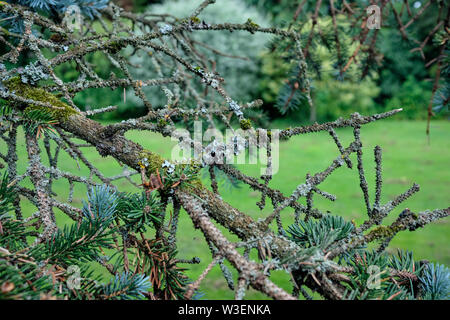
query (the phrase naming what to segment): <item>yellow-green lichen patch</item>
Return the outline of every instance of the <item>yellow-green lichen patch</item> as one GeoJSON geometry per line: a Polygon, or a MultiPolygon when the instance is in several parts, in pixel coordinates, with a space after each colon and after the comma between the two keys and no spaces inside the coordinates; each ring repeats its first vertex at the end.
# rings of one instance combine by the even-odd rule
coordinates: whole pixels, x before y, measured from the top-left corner
{"type": "Polygon", "coordinates": [[[10,79],[3,82],[4,86],[11,92],[14,92],[14,94],[21,97],[25,99],[29,99],[43,103],[50,104],[57,108],[49,108],[44,106],[29,104],[24,110],[25,114],[32,110],[44,110],[53,116],[56,120],[60,121],[64,121],[68,119],[71,115],[77,114],[77,111],[75,110],[67,104],[61,101],[54,95],[48,92],[41,88],[35,87],[22,83],[19,77],[14,77],[10,79]]]}
{"type": "Polygon", "coordinates": [[[369,241],[369,242],[375,240],[383,239],[395,236],[395,234],[402,230],[403,225],[386,226],[380,225],[375,228],[368,233],[366,237],[369,241]]]}
{"type": "Polygon", "coordinates": [[[251,120],[249,119],[243,119],[241,120],[240,121],[240,128],[243,130],[247,130],[251,128],[252,128],[251,120]]]}
{"type": "Polygon", "coordinates": [[[191,192],[195,193],[195,190],[200,190],[204,187],[199,177],[196,178],[188,181],[188,182],[181,184],[180,189],[184,191],[185,192],[191,193],[191,192]]]}
{"type": "Polygon", "coordinates": [[[126,46],[126,44],[118,42],[119,41],[112,41],[106,46],[107,51],[113,54],[117,53],[118,52],[126,46]]]}
{"type": "Polygon", "coordinates": [[[248,29],[252,30],[257,29],[260,27],[259,25],[252,21],[253,20],[249,18],[245,24],[246,25],[248,29]]]}
{"type": "Polygon", "coordinates": [[[197,24],[201,23],[201,21],[198,17],[194,16],[195,17],[190,17],[190,21],[193,23],[197,24]]]}
{"type": "Polygon", "coordinates": [[[157,127],[160,129],[164,128],[167,124],[168,126],[168,124],[167,120],[166,120],[162,118],[158,120],[157,127]]]}

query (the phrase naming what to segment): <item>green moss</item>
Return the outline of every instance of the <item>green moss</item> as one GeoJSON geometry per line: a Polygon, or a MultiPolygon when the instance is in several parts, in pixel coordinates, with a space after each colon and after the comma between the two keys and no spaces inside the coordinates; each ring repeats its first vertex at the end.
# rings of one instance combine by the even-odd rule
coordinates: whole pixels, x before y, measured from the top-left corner
{"type": "Polygon", "coordinates": [[[190,180],[186,183],[184,183],[180,186],[183,191],[188,192],[192,192],[196,190],[200,190],[204,188],[200,178],[196,177],[195,179],[190,180]]]}
{"type": "Polygon", "coordinates": [[[15,93],[16,95],[26,99],[30,99],[44,103],[48,103],[55,107],[59,108],[61,109],[53,109],[42,106],[29,104],[24,110],[25,114],[32,110],[44,110],[52,115],[56,120],[60,121],[64,121],[68,119],[71,115],[77,114],[77,111],[75,110],[67,104],[61,101],[54,95],[48,92],[41,88],[34,87],[30,85],[22,83],[19,77],[17,76],[3,82],[4,86],[10,91],[15,93]]]}
{"type": "Polygon", "coordinates": [[[366,237],[369,241],[383,239],[395,236],[398,232],[402,230],[402,225],[388,226],[380,225],[375,228],[368,233],[366,237]]]}
{"type": "Polygon", "coordinates": [[[107,47],[107,51],[113,54],[117,53],[118,52],[123,48],[125,47],[125,45],[124,43],[120,43],[116,41],[111,41],[108,45],[107,47]]]}
{"type": "Polygon", "coordinates": [[[252,21],[253,20],[249,18],[246,23],[245,23],[248,28],[254,30],[252,29],[256,29],[260,27],[259,25],[252,21]]]}
{"type": "Polygon", "coordinates": [[[168,124],[167,120],[166,120],[162,118],[158,120],[157,127],[161,129],[165,127],[167,124],[168,126],[168,124]]]}
{"type": "Polygon", "coordinates": [[[193,23],[197,24],[201,23],[201,20],[197,17],[190,17],[190,21],[193,23]]]}
{"type": "Polygon", "coordinates": [[[164,164],[164,160],[162,157],[155,153],[151,152],[148,150],[144,149],[139,155],[140,160],[139,163],[140,166],[145,166],[147,174],[149,175],[156,172],[157,168],[160,172],[161,170],[163,162],[164,164]]]}
{"type": "Polygon", "coordinates": [[[182,19],[177,19],[177,23],[178,22],[181,24],[189,24],[189,20],[190,21],[188,18],[184,18],[182,19]]]}
{"type": "Polygon", "coordinates": [[[248,129],[252,128],[251,120],[249,119],[243,119],[241,120],[240,121],[240,128],[244,130],[248,130],[248,129]]]}

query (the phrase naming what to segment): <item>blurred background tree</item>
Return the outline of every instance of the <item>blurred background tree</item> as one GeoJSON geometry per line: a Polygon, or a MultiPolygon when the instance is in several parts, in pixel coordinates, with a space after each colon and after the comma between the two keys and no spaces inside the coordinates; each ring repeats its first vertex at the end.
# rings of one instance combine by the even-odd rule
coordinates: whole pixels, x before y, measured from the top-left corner
{"type": "MultiPolygon", "coordinates": [[[[271,38],[266,34],[250,34],[244,31],[234,31],[234,38],[229,38],[229,31],[218,31],[213,38],[207,32],[194,34],[192,38],[196,44],[202,45],[197,49],[199,55],[208,57],[209,64],[207,68],[218,73],[225,80],[224,87],[228,94],[238,101],[243,103],[254,100],[261,88],[259,71],[261,62],[259,56],[265,45],[271,38]]],[[[213,21],[217,22],[240,23],[244,22],[251,17],[252,21],[262,26],[270,25],[270,21],[266,18],[253,7],[248,7],[242,0],[229,0],[225,1],[218,1],[212,6],[208,6],[201,14],[200,18],[207,23],[213,21]]],[[[193,12],[202,1],[184,1],[171,0],[148,6],[146,12],[154,14],[164,14],[168,12],[180,19],[184,18],[187,12],[193,12]]],[[[133,76],[140,79],[170,77],[171,73],[159,76],[154,60],[148,57],[147,51],[141,50],[138,55],[134,54],[130,60],[132,66],[131,71],[133,76]]],[[[159,107],[163,107],[167,99],[158,87],[145,87],[144,91],[152,100],[152,104],[159,107]]],[[[134,96],[134,91],[131,87],[127,92],[127,100],[138,105],[143,103],[138,96],[134,96]]],[[[166,85],[171,90],[175,89],[173,84],[166,85]]],[[[142,112],[145,113],[145,107],[142,105],[142,112]]],[[[159,65],[165,62],[159,60],[159,65]]],[[[192,99],[192,104],[197,103],[192,99]]],[[[221,97],[217,96],[217,102],[221,97]]],[[[272,76],[268,74],[264,76],[272,76]]]]}
{"type": "MultiPolygon", "coordinates": [[[[423,52],[413,49],[418,46],[417,42],[409,39],[403,39],[399,31],[394,13],[382,16],[382,25],[375,46],[378,52],[375,57],[377,63],[367,72],[371,79],[360,82],[356,76],[347,77],[348,83],[342,83],[330,66],[333,56],[313,53],[323,66],[321,71],[324,78],[313,80],[312,85],[316,93],[317,114],[314,118],[320,122],[344,115],[348,115],[356,105],[354,101],[358,101],[358,107],[361,112],[378,112],[401,106],[406,110],[400,117],[408,119],[427,119],[426,109],[430,100],[433,80],[437,66],[428,67],[426,62],[439,54],[439,46],[449,35],[435,33],[423,48],[423,52]]],[[[292,28],[299,27],[308,33],[311,27],[310,20],[318,1],[278,0],[244,0],[250,5],[265,13],[274,25],[284,25],[292,28]],[[299,8],[301,12],[297,15],[299,8]]],[[[260,93],[268,107],[277,106],[280,92],[279,79],[285,77],[289,72],[290,68],[282,68],[277,58],[266,54],[261,72],[260,93]]],[[[419,19],[408,27],[407,34],[417,39],[426,39],[438,20],[439,11],[438,1],[434,1],[424,10],[419,19]]],[[[318,24],[325,40],[330,41],[333,36],[328,1],[323,1],[319,11],[318,24]]],[[[307,121],[309,111],[296,107],[292,115],[299,120],[307,121]]],[[[428,1],[416,1],[411,9],[411,15],[416,15],[428,1]]],[[[340,39],[342,51],[344,42],[349,42],[357,36],[350,31],[345,39],[340,39]]],[[[444,111],[436,114],[437,118],[448,118],[448,100],[444,111]]],[[[402,7],[403,3],[399,0],[395,7],[398,13],[402,10],[405,17],[407,10],[402,7]]],[[[337,16],[339,29],[345,26],[345,16],[337,16]]],[[[280,105],[278,109],[282,115],[285,111],[280,105]]],[[[335,1],[335,6],[342,5],[342,1],[335,1]]],[[[323,46],[315,50],[323,52],[323,46]]],[[[366,44],[372,39],[367,37],[366,44]]],[[[315,61],[309,61],[313,66],[315,61]]],[[[271,115],[277,117],[277,113],[271,115]]]]}
{"type": "MultiPolygon", "coordinates": [[[[290,63],[289,49],[278,43],[278,39],[263,34],[249,35],[243,32],[233,38],[232,42],[227,40],[226,32],[218,33],[214,39],[209,39],[207,33],[194,35],[195,40],[204,44],[199,53],[214,56],[212,69],[217,71],[226,80],[225,89],[240,102],[249,101],[261,97],[264,102],[263,109],[265,113],[253,118],[250,110],[248,116],[255,120],[263,121],[280,118],[285,115],[298,122],[325,121],[348,115],[353,111],[366,112],[381,112],[397,107],[403,107],[405,111],[396,118],[423,120],[427,118],[427,108],[431,98],[436,65],[426,63],[439,54],[439,45],[448,40],[448,31],[429,34],[442,14],[439,9],[440,1],[416,1],[407,11],[400,0],[382,16],[382,27],[378,32],[372,55],[368,47],[375,34],[371,29],[364,43],[362,58],[376,60],[366,68],[359,68],[364,61],[353,62],[343,75],[338,72],[350,58],[356,46],[358,34],[346,22],[346,16],[340,12],[344,5],[342,1],[333,1],[337,11],[336,17],[340,34],[341,61],[336,61],[336,47],[329,1],[322,1],[318,12],[316,29],[322,37],[314,37],[307,59],[310,70],[312,95],[316,102],[314,110],[310,110],[301,94],[290,95],[289,79],[295,79],[295,66],[290,63]],[[394,9],[400,17],[415,16],[422,10],[427,6],[418,19],[406,29],[407,39],[399,32],[395,14],[391,14],[394,9]],[[418,42],[411,39],[428,39],[422,50],[417,50],[418,42]]],[[[219,2],[203,11],[200,18],[206,22],[215,21],[245,22],[249,17],[260,26],[275,26],[298,30],[305,42],[312,27],[311,18],[314,14],[317,1],[302,0],[228,0],[219,2]]],[[[145,109],[131,91],[127,91],[125,99],[123,88],[80,91],[75,98],[77,104],[88,107],[118,106],[117,111],[98,116],[104,119],[124,119],[141,115],[145,109]],[[137,108],[126,108],[132,102],[137,108]]],[[[169,0],[116,0],[115,2],[126,9],[136,12],[158,13],[169,12],[180,19],[199,4],[200,0],[187,1],[169,0]]],[[[433,101],[435,118],[448,118],[448,67],[442,70],[441,85],[433,101]]],[[[143,51],[131,59],[133,76],[146,78],[157,72],[151,60],[143,57],[147,54],[143,51]]],[[[101,54],[96,53],[89,57],[91,64],[104,79],[108,78],[111,71],[118,72],[115,65],[106,63],[101,54]]],[[[166,98],[161,92],[147,87],[144,92],[152,97],[154,105],[164,105],[166,98]]],[[[62,66],[57,70],[64,81],[73,80],[76,75],[69,66],[62,66]]]]}

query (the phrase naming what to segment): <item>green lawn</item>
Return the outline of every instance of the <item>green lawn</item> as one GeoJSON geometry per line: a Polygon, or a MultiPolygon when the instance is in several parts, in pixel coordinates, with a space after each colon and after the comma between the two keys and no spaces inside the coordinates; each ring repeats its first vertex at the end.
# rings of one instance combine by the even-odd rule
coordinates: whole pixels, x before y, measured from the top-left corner
{"type": "MultiPolygon", "coordinates": [[[[421,210],[447,207],[450,199],[449,194],[450,173],[448,169],[450,162],[450,123],[445,121],[436,121],[432,123],[430,145],[427,140],[424,122],[386,121],[386,120],[364,126],[361,131],[364,148],[365,168],[372,198],[374,194],[374,172],[373,149],[376,145],[381,145],[383,152],[383,179],[382,202],[385,203],[406,190],[415,182],[421,186],[421,191],[403,203],[400,208],[392,212],[386,222],[394,220],[402,208],[409,208],[416,212],[421,210]]],[[[279,189],[289,195],[297,185],[303,182],[307,173],[313,174],[326,168],[338,154],[337,149],[328,133],[318,133],[296,137],[280,144],[280,168],[269,186],[279,189]]],[[[321,185],[321,189],[337,196],[337,201],[333,203],[319,196],[315,197],[315,206],[360,223],[365,219],[364,206],[356,168],[352,170],[342,167],[335,172],[321,185]]],[[[388,251],[394,252],[398,248],[413,250],[417,259],[426,259],[450,265],[449,232],[449,219],[447,218],[414,232],[403,232],[392,241],[388,251]]],[[[178,238],[180,258],[201,257],[200,265],[187,265],[191,277],[195,279],[210,262],[211,258],[201,233],[194,229],[190,220],[184,212],[180,219],[178,238]]],[[[273,209],[268,205],[261,213],[255,204],[260,199],[259,195],[242,184],[242,188],[222,193],[223,199],[256,219],[267,215],[273,209]]],[[[204,299],[228,299],[233,297],[233,292],[228,289],[219,267],[215,266],[200,288],[205,294],[204,299]]],[[[137,132],[128,132],[128,137],[153,151],[169,157],[173,143],[169,138],[162,139],[156,134],[137,132]]],[[[120,172],[120,165],[110,157],[101,158],[93,148],[85,148],[86,154],[104,174],[112,176],[120,172]]],[[[61,169],[83,175],[88,172],[85,166],[80,162],[80,171],[74,161],[64,154],[59,161],[61,169]]],[[[288,275],[283,272],[277,272],[271,277],[283,287],[290,290],[291,286],[288,275]]],[[[74,205],[81,206],[81,200],[85,199],[86,189],[78,185],[74,194],[74,205]]],[[[240,169],[253,176],[260,176],[258,165],[239,165],[240,169]]],[[[67,183],[62,181],[55,184],[55,190],[61,193],[62,199],[67,199],[68,192],[67,183]]],[[[348,129],[337,130],[345,146],[351,141],[352,131],[348,129]]],[[[283,222],[286,227],[293,221],[293,212],[286,209],[283,213],[283,222]]],[[[122,191],[135,191],[125,180],[117,184],[122,191]]],[[[56,212],[59,225],[70,222],[61,212],[56,212]]],[[[247,293],[246,298],[260,299],[265,297],[251,290],[247,293]]],[[[28,216],[37,209],[24,202],[23,208],[28,216]]],[[[283,128],[291,124],[285,122],[273,122],[273,128],[283,128]]],[[[20,142],[20,159],[26,159],[24,142],[20,142]]],[[[25,160],[20,165],[22,173],[26,165],[25,160]]],[[[0,144],[0,149],[4,150],[4,144],[0,144]]],[[[235,240],[234,235],[228,238],[235,240]]]]}

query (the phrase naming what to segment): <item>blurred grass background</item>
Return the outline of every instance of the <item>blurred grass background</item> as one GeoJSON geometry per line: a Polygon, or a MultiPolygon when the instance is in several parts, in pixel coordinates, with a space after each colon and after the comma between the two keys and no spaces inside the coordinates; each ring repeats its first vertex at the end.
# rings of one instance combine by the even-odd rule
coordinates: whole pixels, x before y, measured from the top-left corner
{"type": "MultiPolygon", "coordinates": [[[[415,182],[420,185],[421,191],[406,201],[386,219],[385,224],[396,218],[402,209],[409,208],[415,212],[428,209],[447,207],[450,199],[448,191],[450,176],[448,168],[450,161],[450,123],[443,121],[432,121],[432,133],[430,143],[426,139],[424,121],[406,121],[384,120],[362,127],[362,141],[364,145],[364,158],[365,169],[372,197],[375,177],[374,172],[373,149],[376,145],[381,145],[383,152],[383,177],[382,204],[408,189],[415,182]]],[[[327,133],[317,133],[295,137],[286,142],[280,142],[279,171],[269,185],[289,195],[299,183],[303,183],[307,172],[313,174],[326,168],[333,159],[338,156],[337,148],[327,133]]],[[[341,215],[349,220],[353,219],[359,224],[365,220],[364,204],[359,187],[358,173],[356,169],[342,167],[335,171],[319,188],[337,196],[337,201],[333,203],[318,196],[314,197],[316,206],[324,211],[329,210],[332,214],[341,215]]],[[[397,248],[412,250],[416,259],[426,259],[450,265],[449,230],[450,219],[446,218],[413,232],[406,231],[401,233],[391,242],[388,251],[395,252],[397,248]]],[[[193,224],[185,212],[182,211],[178,233],[179,258],[189,259],[195,256],[200,257],[201,263],[197,265],[186,265],[189,277],[195,280],[212,259],[201,233],[193,228],[193,224]]],[[[261,212],[255,204],[261,196],[244,185],[237,189],[223,190],[222,196],[227,202],[256,219],[266,216],[272,209],[269,200],[266,208],[261,212]]],[[[233,298],[233,292],[229,290],[218,266],[215,266],[199,288],[204,294],[203,299],[226,299],[233,298]]],[[[132,131],[127,133],[127,137],[149,149],[170,158],[173,141],[152,133],[132,131]]],[[[92,162],[107,176],[119,174],[123,168],[111,157],[101,158],[93,148],[83,148],[86,156],[92,162]]],[[[88,169],[80,162],[80,170],[74,160],[62,153],[60,161],[60,169],[82,175],[88,175],[88,169]]],[[[282,271],[273,272],[272,278],[284,288],[291,289],[289,275],[282,271]]],[[[85,187],[75,186],[73,205],[81,207],[87,191],[85,187]]],[[[59,199],[66,202],[69,188],[66,181],[57,181],[53,186],[60,194],[59,199]]],[[[19,173],[24,171],[27,164],[24,138],[22,133],[19,145],[19,159],[25,159],[19,166],[19,173]]],[[[237,165],[243,172],[252,176],[260,177],[260,165],[248,165],[237,165]]],[[[340,129],[336,131],[345,145],[352,141],[352,131],[348,129],[340,129]]],[[[139,191],[124,179],[115,183],[121,191],[139,191]]],[[[59,226],[73,222],[56,208],[57,222],[59,226]]],[[[285,228],[293,222],[293,212],[287,209],[282,214],[285,228]]],[[[283,128],[295,125],[287,120],[279,120],[272,123],[272,128],[283,128]]],[[[22,208],[27,217],[37,209],[26,201],[22,201],[22,208]]],[[[262,299],[266,297],[250,289],[245,298],[262,299]]],[[[236,236],[231,235],[221,228],[231,240],[237,240],[236,236]]],[[[28,177],[24,185],[30,185],[28,177]]],[[[209,185],[207,178],[204,185],[209,185]]],[[[355,161],[354,154],[351,159],[355,161]]]]}

